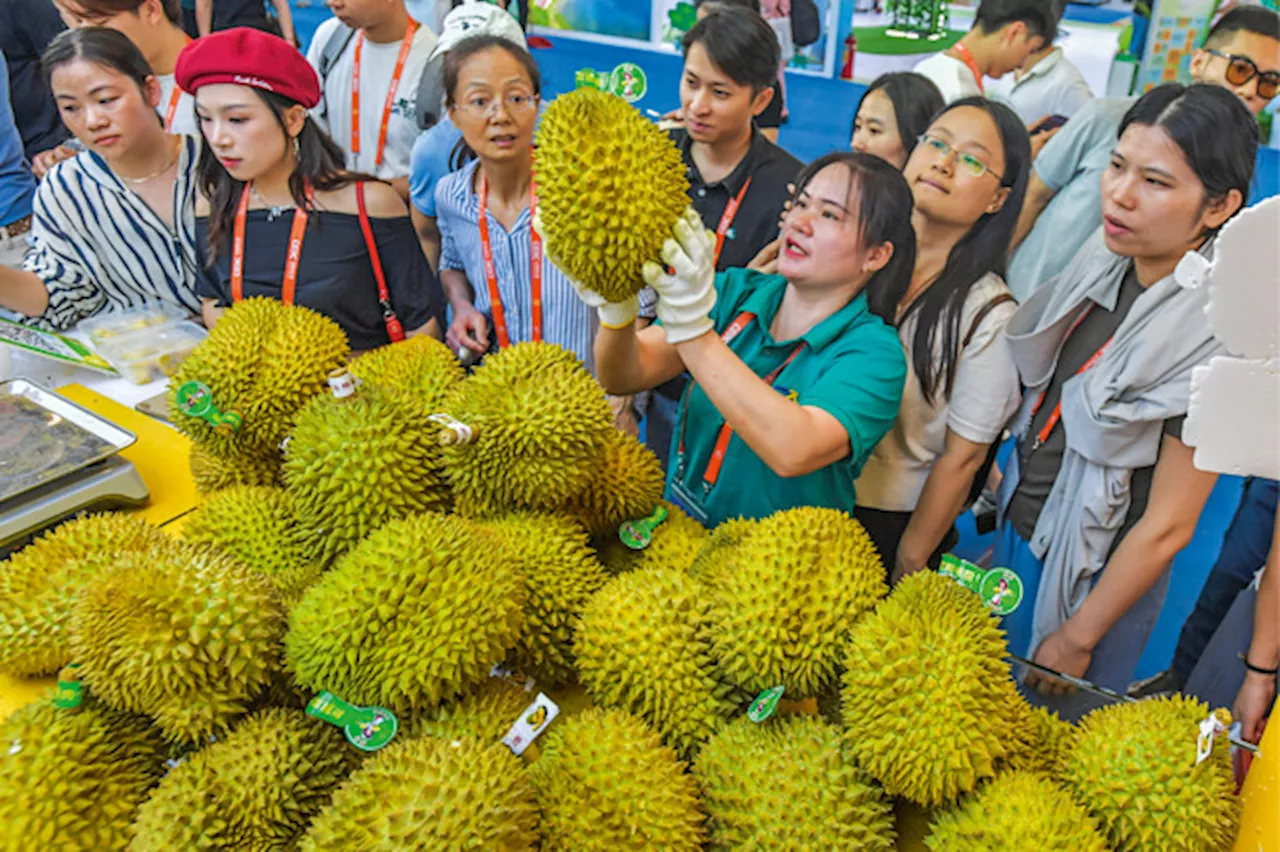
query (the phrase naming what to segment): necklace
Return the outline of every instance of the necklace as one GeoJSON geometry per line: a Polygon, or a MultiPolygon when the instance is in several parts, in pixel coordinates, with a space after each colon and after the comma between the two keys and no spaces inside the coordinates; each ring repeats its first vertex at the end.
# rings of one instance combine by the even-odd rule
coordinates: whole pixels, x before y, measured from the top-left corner
{"type": "Polygon", "coordinates": [[[138,178],[132,178],[120,176],[123,181],[130,185],[139,185],[150,181],[162,175],[175,165],[179,155],[180,139],[177,143],[174,147],[173,155],[162,168],[144,177],[138,178]]]}
{"type": "Polygon", "coordinates": [[[275,205],[271,205],[259,191],[256,186],[250,183],[250,192],[256,200],[262,207],[267,208],[267,221],[273,221],[280,217],[283,213],[296,207],[296,204],[275,205]]]}

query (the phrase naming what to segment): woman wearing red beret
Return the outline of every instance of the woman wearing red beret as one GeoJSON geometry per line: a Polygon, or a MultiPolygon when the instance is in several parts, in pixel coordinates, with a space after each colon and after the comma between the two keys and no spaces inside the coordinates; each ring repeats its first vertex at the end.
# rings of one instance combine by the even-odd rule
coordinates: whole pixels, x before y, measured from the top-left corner
{"type": "Polygon", "coordinates": [[[206,324],[212,327],[225,308],[246,297],[265,296],[309,307],[334,319],[345,330],[354,351],[368,350],[418,332],[440,337],[441,290],[419,247],[405,204],[388,184],[344,170],[344,154],[307,113],[320,100],[319,80],[303,56],[284,40],[251,28],[234,28],[201,38],[184,50],[177,63],[178,85],[195,96],[197,117],[206,143],[199,159],[198,179],[203,195],[196,203],[198,249],[197,293],[202,299],[206,324]]]}

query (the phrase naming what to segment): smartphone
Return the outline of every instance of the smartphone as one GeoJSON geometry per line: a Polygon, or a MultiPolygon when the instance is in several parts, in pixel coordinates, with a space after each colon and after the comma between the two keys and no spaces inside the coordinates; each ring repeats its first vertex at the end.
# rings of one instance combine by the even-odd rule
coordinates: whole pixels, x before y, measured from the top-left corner
{"type": "Polygon", "coordinates": [[[1031,135],[1052,130],[1063,125],[1068,121],[1068,117],[1059,114],[1055,114],[1048,117],[1035,126],[1031,131],[1031,135]]]}

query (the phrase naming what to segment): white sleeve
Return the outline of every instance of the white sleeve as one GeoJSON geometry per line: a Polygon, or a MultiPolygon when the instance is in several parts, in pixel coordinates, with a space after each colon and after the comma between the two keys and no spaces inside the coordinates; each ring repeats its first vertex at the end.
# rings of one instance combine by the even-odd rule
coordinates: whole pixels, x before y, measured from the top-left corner
{"type": "MultiPolygon", "coordinates": [[[[980,444],[989,444],[997,440],[1010,418],[1014,415],[1021,400],[1021,391],[1018,373],[1003,330],[1017,308],[1015,302],[1007,302],[990,309],[970,342],[961,352],[948,410],[947,427],[961,438],[980,444]]],[[[960,327],[961,336],[968,334],[975,311],[966,316],[960,327]]],[[[978,305],[986,304],[990,297],[978,305]]]]}
{"type": "Polygon", "coordinates": [[[326,120],[327,110],[325,89],[326,81],[320,72],[322,56],[339,23],[336,18],[332,18],[320,24],[308,47],[306,58],[320,78],[320,101],[309,111],[312,117],[325,133],[330,133],[326,120]]]}

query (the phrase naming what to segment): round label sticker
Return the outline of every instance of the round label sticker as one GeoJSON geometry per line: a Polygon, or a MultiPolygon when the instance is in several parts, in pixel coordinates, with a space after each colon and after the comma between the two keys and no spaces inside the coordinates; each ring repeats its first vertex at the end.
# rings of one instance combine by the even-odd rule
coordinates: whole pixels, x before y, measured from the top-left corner
{"type": "Polygon", "coordinates": [[[207,385],[197,381],[190,381],[185,383],[178,389],[176,397],[179,409],[185,414],[195,417],[203,417],[209,413],[213,406],[212,392],[207,385]]]}
{"type": "Polygon", "coordinates": [[[751,704],[748,710],[748,718],[755,723],[763,722],[774,714],[780,700],[785,692],[785,686],[781,685],[763,691],[751,704]]]}
{"type": "Polygon", "coordinates": [[[640,66],[629,62],[624,62],[615,67],[611,75],[611,86],[613,93],[630,103],[640,100],[647,93],[647,76],[640,66]]]}
{"type": "Polygon", "coordinates": [[[391,711],[380,707],[363,708],[344,728],[344,733],[349,741],[360,750],[370,752],[378,750],[387,745],[394,737],[398,729],[398,719],[391,711]]]}
{"type": "Polygon", "coordinates": [[[665,521],[668,515],[666,508],[659,505],[653,514],[647,518],[624,522],[619,528],[619,537],[623,544],[631,550],[643,550],[651,544],[655,530],[665,521]]]}
{"type": "Polygon", "coordinates": [[[1003,616],[1014,612],[1022,601],[1024,590],[1021,578],[1010,569],[1001,567],[988,570],[982,579],[978,590],[981,598],[995,614],[1003,616]]]}

